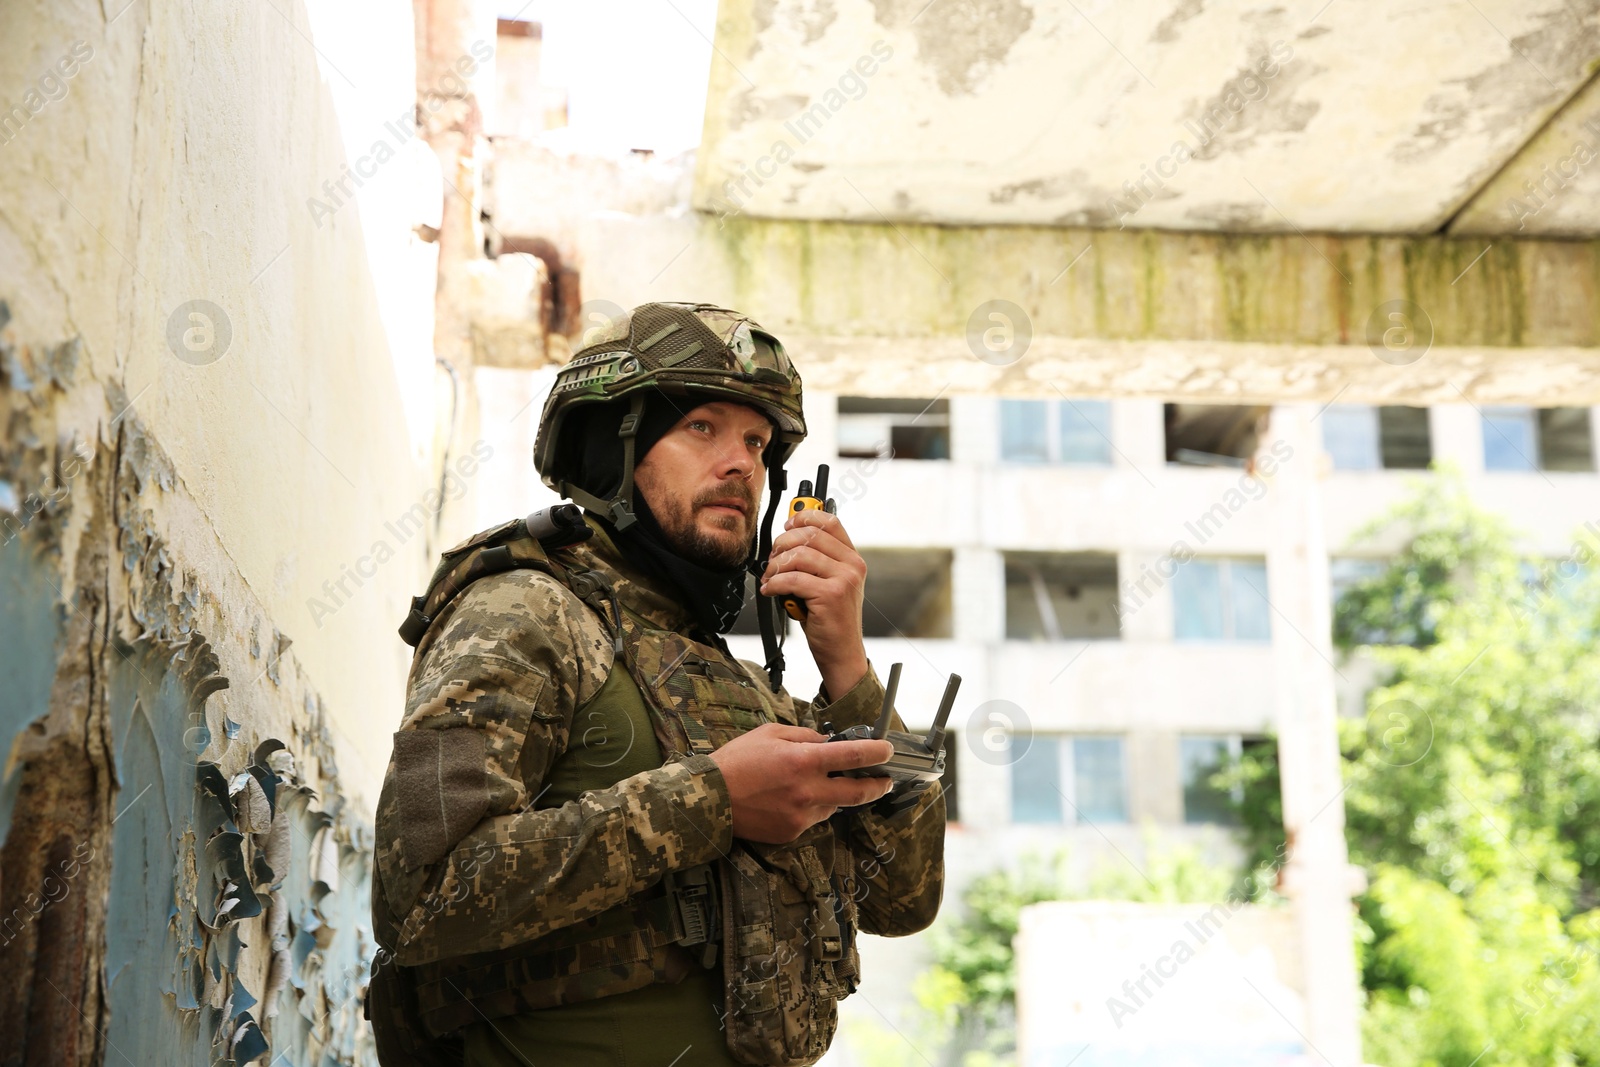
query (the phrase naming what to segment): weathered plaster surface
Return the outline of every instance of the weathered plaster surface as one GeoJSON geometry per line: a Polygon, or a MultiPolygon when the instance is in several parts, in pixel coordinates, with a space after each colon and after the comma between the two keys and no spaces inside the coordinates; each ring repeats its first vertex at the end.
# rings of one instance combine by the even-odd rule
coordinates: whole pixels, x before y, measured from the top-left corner
{"type": "Polygon", "coordinates": [[[64,368],[61,345],[27,345],[0,301],[0,415],[8,426],[0,479],[8,508],[0,514],[0,585],[27,595],[0,600],[0,628],[17,638],[0,651],[0,673],[24,683],[6,691],[0,894],[0,1044],[21,1062],[100,1063],[123,1056],[140,1063],[249,1062],[268,1052],[276,1063],[371,1063],[370,1042],[359,1019],[359,994],[373,947],[365,911],[371,851],[370,816],[349,802],[341,780],[328,710],[303,665],[276,635],[265,605],[228,561],[213,524],[184,490],[169,456],[119,389],[64,368]]]}
{"type": "MultiPolygon", "coordinates": [[[[18,103],[78,40],[93,52],[52,100],[0,149],[0,295],[41,345],[77,339],[80,378],[116,387],[172,459],[172,477],[205,515],[223,546],[215,565],[236,568],[311,671],[349,748],[344,760],[352,788],[372,798],[387,755],[387,730],[370,727],[397,714],[408,649],[388,638],[430,566],[434,543],[460,535],[431,527],[400,540],[385,528],[420,506],[437,479],[437,382],[431,344],[435,249],[411,231],[437,212],[438,164],[403,122],[416,108],[410,4],[387,1],[380,10],[297,4],[196,12],[142,4],[107,9],[88,3],[6,5],[0,16],[0,102],[18,103]],[[185,363],[168,343],[175,311],[178,338],[192,325],[179,308],[194,299],[218,306],[232,338],[214,362],[185,363]],[[359,188],[346,175],[358,166],[373,173],[359,188]],[[380,541],[387,561],[370,576],[372,557],[380,541]]],[[[88,415],[64,411],[68,426],[88,415]]]]}
{"type": "Polygon", "coordinates": [[[1430,233],[1448,222],[1590,78],[1600,60],[1600,3],[1426,0],[1404,5],[1348,0],[1328,5],[1264,5],[1248,0],[1169,0],[1141,5],[1092,0],[979,3],[975,0],[833,0],[823,21],[813,0],[743,0],[722,5],[693,204],[702,210],[774,217],[908,222],[1062,225],[1234,231],[1430,233]]]}
{"type": "Polygon", "coordinates": [[[24,109],[0,135],[0,614],[0,744],[6,755],[0,786],[0,1061],[61,1064],[246,1062],[371,1063],[357,998],[372,945],[365,925],[371,808],[400,710],[408,651],[393,632],[440,542],[461,534],[434,519],[448,392],[432,355],[435,250],[413,227],[439,225],[439,163],[414,132],[417,101],[411,4],[353,8],[319,1],[238,8],[27,2],[0,7],[0,125],[14,104],[24,109]]]}
{"type": "Polygon", "coordinates": [[[1528,236],[1588,236],[1600,231],[1600,80],[1591,80],[1472,200],[1450,224],[1450,233],[1528,236]]]}

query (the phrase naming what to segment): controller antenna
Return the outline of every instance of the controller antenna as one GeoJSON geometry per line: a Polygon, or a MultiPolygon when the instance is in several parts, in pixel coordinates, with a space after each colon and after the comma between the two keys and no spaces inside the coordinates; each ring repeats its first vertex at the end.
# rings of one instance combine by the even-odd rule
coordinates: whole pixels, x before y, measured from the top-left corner
{"type": "Polygon", "coordinates": [[[925,747],[929,753],[936,753],[944,743],[945,725],[952,710],[956,696],[962,680],[960,676],[952,673],[949,679],[933,723],[925,742],[925,747]]]}
{"type": "Polygon", "coordinates": [[[885,739],[888,731],[894,703],[903,664],[896,662],[891,667],[888,681],[885,688],[883,701],[879,719],[872,732],[872,739],[885,739]]]}

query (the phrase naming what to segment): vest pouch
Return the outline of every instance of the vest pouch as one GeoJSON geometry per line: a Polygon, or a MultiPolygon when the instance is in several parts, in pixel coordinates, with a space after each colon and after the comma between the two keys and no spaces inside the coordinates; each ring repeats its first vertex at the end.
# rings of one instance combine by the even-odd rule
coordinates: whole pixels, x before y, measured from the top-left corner
{"type": "Polygon", "coordinates": [[[714,649],[672,632],[646,631],[632,652],[640,669],[636,678],[659,713],[658,736],[664,752],[708,753],[749,731],[779,718],[759,689],[736,663],[728,662],[714,649]]]}
{"type": "Polygon", "coordinates": [[[724,888],[724,1026],[728,1050],[742,1064],[796,1067],[813,1063],[827,1051],[837,1027],[837,1001],[854,990],[858,968],[853,932],[854,903],[835,883],[832,874],[834,837],[826,821],[789,844],[775,847],[739,841],[726,862],[724,888]]]}

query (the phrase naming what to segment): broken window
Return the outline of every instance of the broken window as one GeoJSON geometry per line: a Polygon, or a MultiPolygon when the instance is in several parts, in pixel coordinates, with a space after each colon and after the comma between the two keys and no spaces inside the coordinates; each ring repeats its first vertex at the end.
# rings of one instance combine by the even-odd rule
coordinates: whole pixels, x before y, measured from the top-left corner
{"type": "Polygon", "coordinates": [[[1005,400],[1000,401],[1001,459],[1010,462],[1060,463],[1107,466],[1111,464],[1110,405],[1108,401],[1083,399],[1065,400],[1005,400]]]}
{"type": "Polygon", "coordinates": [[[1175,464],[1245,468],[1256,451],[1270,408],[1265,406],[1168,403],[1164,406],[1166,461],[1175,464]]]}
{"type": "Polygon", "coordinates": [[[1106,553],[1008,553],[1005,558],[1006,638],[1016,640],[1051,641],[1093,639],[1116,639],[1120,637],[1116,556],[1106,553]]]}
{"type": "Polygon", "coordinates": [[[1427,469],[1431,462],[1431,433],[1427,408],[1407,406],[1381,406],[1377,409],[1379,422],[1379,445],[1383,469],[1427,469]]]}
{"type": "Polygon", "coordinates": [[[879,458],[941,460],[950,458],[949,400],[852,397],[839,397],[838,402],[838,455],[842,458],[879,458]]]}
{"type": "Polygon", "coordinates": [[[863,606],[863,629],[866,637],[947,638],[951,636],[951,575],[952,553],[946,549],[917,550],[868,548],[859,550],[868,567],[863,606]]]}
{"type": "Polygon", "coordinates": [[[1180,565],[1172,579],[1174,614],[1174,636],[1176,640],[1269,641],[1271,634],[1266,565],[1261,559],[1194,558],[1180,565]]]}
{"type": "Polygon", "coordinates": [[[1218,772],[1236,764],[1246,756],[1275,758],[1276,744],[1275,739],[1232,734],[1215,735],[1186,735],[1180,738],[1180,763],[1184,805],[1184,821],[1189,824],[1239,825],[1238,804],[1244,800],[1242,786],[1220,787],[1213,780],[1218,772]]]}
{"type": "Polygon", "coordinates": [[[1184,806],[1184,822],[1191,824],[1217,823],[1231,825],[1238,821],[1233,807],[1236,797],[1232,792],[1217,787],[1211,779],[1239,758],[1243,741],[1238,734],[1215,736],[1183,736],[1180,740],[1180,764],[1184,806]]]}
{"type": "Polygon", "coordinates": [[[1590,409],[1574,407],[1541,408],[1505,406],[1482,408],[1485,469],[1489,471],[1595,471],[1595,466],[1590,409]]]}
{"type": "Polygon", "coordinates": [[[1097,824],[1126,822],[1128,818],[1126,778],[1121,736],[1036,734],[1024,739],[1013,738],[1011,742],[1019,748],[1019,755],[1011,767],[1011,807],[1013,823],[1097,824]]]}
{"type": "Polygon", "coordinates": [[[1346,608],[1346,617],[1341,619],[1339,605],[1342,598],[1360,584],[1383,575],[1390,565],[1384,560],[1358,557],[1332,557],[1330,561],[1330,586],[1331,602],[1330,611],[1336,638],[1345,637],[1359,644],[1385,644],[1385,634],[1367,627],[1360,622],[1351,605],[1346,608]]]}
{"type": "Polygon", "coordinates": [[[1431,459],[1431,439],[1426,408],[1398,406],[1330,405],[1320,415],[1324,446],[1332,458],[1334,468],[1342,470],[1426,469],[1431,459]]]}

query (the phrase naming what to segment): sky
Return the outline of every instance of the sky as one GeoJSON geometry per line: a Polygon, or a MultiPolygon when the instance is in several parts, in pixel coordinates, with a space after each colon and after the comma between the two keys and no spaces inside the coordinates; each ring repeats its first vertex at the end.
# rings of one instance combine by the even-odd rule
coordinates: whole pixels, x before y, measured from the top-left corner
{"type": "Polygon", "coordinates": [[[569,90],[570,130],[550,137],[552,146],[609,154],[640,148],[671,156],[699,144],[716,19],[716,0],[533,0],[526,3],[504,0],[496,4],[500,16],[539,22],[543,26],[542,82],[569,90]]]}

